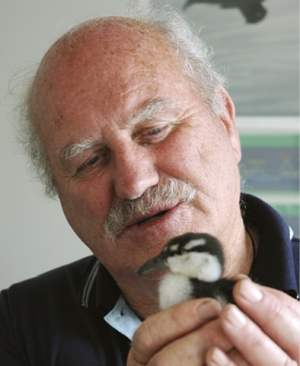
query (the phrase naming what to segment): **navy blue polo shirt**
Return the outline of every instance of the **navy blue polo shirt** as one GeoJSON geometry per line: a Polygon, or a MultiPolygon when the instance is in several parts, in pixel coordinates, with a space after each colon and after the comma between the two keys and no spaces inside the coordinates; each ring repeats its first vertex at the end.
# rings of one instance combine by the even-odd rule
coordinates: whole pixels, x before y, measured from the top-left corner
{"type": "MultiPolygon", "coordinates": [[[[120,291],[112,277],[93,255],[83,259],[14,285],[0,293],[0,365],[11,366],[85,366],[107,365],[116,366],[125,365],[130,345],[130,340],[113,328],[104,320],[104,316],[113,308],[120,295],[120,291]]],[[[241,195],[245,209],[244,220],[246,225],[255,227],[259,231],[260,239],[258,251],[252,266],[251,277],[258,283],[281,290],[296,298],[298,294],[299,264],[299,241],[292,237],[290,229],[281,216],[267,204],[253,196],[241,195]]]]}

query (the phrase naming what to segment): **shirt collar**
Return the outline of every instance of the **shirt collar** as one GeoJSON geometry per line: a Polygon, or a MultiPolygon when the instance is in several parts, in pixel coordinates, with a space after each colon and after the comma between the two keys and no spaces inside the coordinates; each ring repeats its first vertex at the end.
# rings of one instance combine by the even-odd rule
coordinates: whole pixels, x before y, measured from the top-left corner
{"type": "Polygon", "coordinates": [[[92,267],[84,284],[81,295],[81,306],[88,308],[89,307],[89,303],[91,292],[92,290],[99,271],[99,268],[100,262],[96,260],[92,267]]]}
{"type": "Polygon", "coordinates": [[[131,308],[128,305],[121,294],[114,307],[104,318],[107,323],[124,335],[131,341],[136,330],[140,325],[141,321],[131,308]]]}
{"type": "Polygon", "coordinates": [[[102,308],[106,314],[108,312],[113,308],[117,301],[120,294],[120,290],[117,285],[115,281],[103,265],[94,257],[94,259],[91,265],[87,276],[85,280],[81,291],[80,300],[82,306],[87,308],[91,307],[95,308],[102,308]]]}
{"type": "Polygon", "coordinates": [[[288,293],[296,298],[298,294],[298,290],[297,275],[295,271],[295,262],[292,245],[296,245],[292,242],[293,232],[282,217],[270,206],[265,202],[256,197],[249,195],[241,195],[245,205],[244,221],[246,226],[255,228],[259,234],[259,243],[257,255],[252,264],[251,276],[254,281],[262,285],[272,287],[288,293]]]}
{"type": "Polygon", "coordinates": [[[132,340],[133,335],[141,323],[141,320],[129,306],[126,302],[114,280],[102,264],[95,258],[84,284],[81,294],[81,305],[86,308],[97,306],[98,310],[103,309],[104,320],[112,327],[125,336],[130,340],[132,340]]]}

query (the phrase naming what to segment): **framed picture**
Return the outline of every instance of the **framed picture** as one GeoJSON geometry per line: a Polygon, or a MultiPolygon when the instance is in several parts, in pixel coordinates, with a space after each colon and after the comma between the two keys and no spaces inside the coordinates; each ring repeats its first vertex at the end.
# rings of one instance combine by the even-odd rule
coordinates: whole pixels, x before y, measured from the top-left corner
{"type": "Polygon", "coordinates": [[[298,237],[300,233],[299,226],[299,122],[298,118],[290,117],[238,117],[237,122],[239,129],[243,156],[240,165],[240,170],[242,179],[243,191],[253,194],[260,197],[273,206],[286,220],[293,229],[298,237]]]}

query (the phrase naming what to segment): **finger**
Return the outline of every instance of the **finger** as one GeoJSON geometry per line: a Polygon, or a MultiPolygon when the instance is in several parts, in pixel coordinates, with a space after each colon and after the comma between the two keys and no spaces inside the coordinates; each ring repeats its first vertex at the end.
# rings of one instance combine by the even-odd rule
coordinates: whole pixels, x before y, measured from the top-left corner
{"type": "Polygon", "coordinates": [[[296,363],[272,340],[250,319],[239,309],[234,305],[230,304],[225,307],[220,317],[222,327],[225,333],[234,345],[248,362],[252,365],[270,365],[274,366],[285,365],[296,365],[296,363]]]}
{"type": "Polygon", "coordinates": [[[249,277],[243,274],[238,274],[236,275],[235,275],[231,278],[234,280],[238,281],[244,279],[248,279],[249,277]]]}
{"type": "Polygon", "coordinates": [[[236,348],[232,348],[228,353],[227,351],[227,357],[235,364],[233,365],[244,366],[250,366],[250,363],[246,361],[244,357],[236,348]]]}
{"type": "Polygon", "coordinates": [[[209,366],[250,366],[249,362],[247,362],[241,353],[235,348],[233,348],[229,351],[225,353],[225,351],[217,347],[211,347],[207,352],[205,360],[206,360],[206,365],[209,366]]]}
{"type": "Polygon", "coordinates": [[[227,352],[224,351],[217,347],[211,347],[207,352],[205,360],[206,360],[206,365],[209,366],[234,366],[250,366],[249,362],[247,362],[243,356],[236,348],[232,348],[227,352]]]}
{"type": "Polygon", "coordinates": [[[257,285],[247,278],[238,282],[234,289],[234,297],[238,306],[257,324],[262,328],[262,330],[292,358],[299,362],[299,348],[300,326],[300,303],[284,293],[277,290],[257,285]]]}
{"type": "Polygon", "coordinates": [[[182,303],[147,318],[137,330],[134,335],[131,348],[130,356],[128,359],[128,365],[146,364],[152,356],[169,343],[198,328],[210,320],[216,317],[220,314],[221,308],[220,304],[216,301],[211,299],[198,299],[182,303]]]}
{"type": "Polygon", "coordinates": [[[207,351],[213,345],[228,352],[232,348],[232,344],[225,335],[220,326],[220,319],[214,319],[192,332],[172,342],[163,348],[152,357],[147,365],[161,365],[166,366],[183,365],[187,366],[192,365],[204,365],[207,351]]]}
{"type": "Polygon", "coordinates": [[[143,364],[136,360],[133,354],[132,349],[130,349],[128,355],[127,359],[126,366],[142,366],[146,364],[143,364]]]}
{"type": "Polygon", "coordinates": [[[206,360],[206,365],[209,366],[249,366],[249,363],[245,361],[243,357],[235,350],[237,349],[233,349],[232,352],[227,353],[227,354],[217,347],[213,347],[208,350],[205,360],[206,360]]]}

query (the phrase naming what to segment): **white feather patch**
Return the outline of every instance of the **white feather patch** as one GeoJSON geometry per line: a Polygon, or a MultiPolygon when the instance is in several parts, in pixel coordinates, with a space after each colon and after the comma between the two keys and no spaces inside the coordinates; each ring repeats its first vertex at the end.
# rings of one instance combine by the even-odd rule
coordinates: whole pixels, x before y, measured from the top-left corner
{"type": "Polygon", "coordinates": [[[167,273],[163,279],[159,287],[159,297],[160,307],[162,310],[174,305],[178,303],[192,298],[192,287],[190,282],[188,278],[184,276],[171,273],[167,273]]]}
{"type": "Polygon", "coordinates": [[[221,277],[222,273],[222,268],[220,263],[217,257],[206,252],[192,252],[177,256],[169,257],[167,260],[168,265],[172,273],[180,274],[192,278],[196,278],[203,281],[212,282],[217,280],[221,277]]]}
{"type": "Polygon", "coordinates": [[[195,247],[200,245],[204,245],[207,244],[207,240],[204,238],[201,238],[197,239],[193,239],[191,240],[184,246],[186,250],[189,250],[195,247]]]}
{"type": "Polygon", "coordinates": [[[172,253],[172,251],[176,252],[178,250],[179,244],[177,243],[178,244],[174,244],[169,247],[171,248],[169,248],[172,253]]]}

